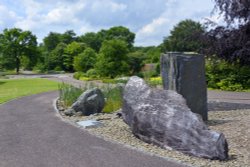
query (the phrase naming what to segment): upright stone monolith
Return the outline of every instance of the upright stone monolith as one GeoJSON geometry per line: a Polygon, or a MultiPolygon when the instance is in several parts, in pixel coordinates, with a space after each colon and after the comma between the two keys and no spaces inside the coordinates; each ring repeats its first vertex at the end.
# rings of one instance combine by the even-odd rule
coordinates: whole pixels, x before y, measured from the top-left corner
{"type": "Polygon", "coordinates": [[[205,74],[205,63],[204,56],[197,54],[193,54],[174,52],[170,52],[161,56],[161,72],[163,81],[163,85],[164,89],[177,91],[179,93],[186,99],[188,105],[192,112],[196,113],[201,115],[204,121],[207,120],[207,90],[205,74]]]}

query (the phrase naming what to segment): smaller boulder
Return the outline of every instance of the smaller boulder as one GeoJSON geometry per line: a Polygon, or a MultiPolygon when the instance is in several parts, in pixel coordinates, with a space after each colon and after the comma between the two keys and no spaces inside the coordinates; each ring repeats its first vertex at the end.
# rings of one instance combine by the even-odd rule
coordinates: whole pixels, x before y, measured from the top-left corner
{"type": "Polygon", "coordinates": [[[88,90],[84,92],[84,93],[80,95],[76,102],[71,106],[70,113],[83,113],[81,114],[87,116],[92,114],[99,113],[103,110],[105,103],[104,95],[103,94],[100,89],[96,88],[95,88],[88,90]]]}

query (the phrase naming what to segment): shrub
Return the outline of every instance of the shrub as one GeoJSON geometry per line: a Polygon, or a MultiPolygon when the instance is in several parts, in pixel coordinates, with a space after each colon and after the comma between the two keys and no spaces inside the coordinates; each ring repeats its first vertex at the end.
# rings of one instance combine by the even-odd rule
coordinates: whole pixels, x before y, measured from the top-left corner
{"type": "Polygon", "coordinates": [[[96,70],[94,69],[89,69],[86,73],[87,77],[96,78],[98,77],[98,74],[96,70]]]}
{"type": "Polygon", "coordinates": [[[222,60],[214,59],[208,59],[206,62],[206,72],[207,84],[209,88],[225,90],[232,91],[240,91],[248,89],[250,89],[250,67],[246,66],[241,66],[238,64],[230,64],[222,60]]]}
{"type": "Polygon", "coordinates": [[[79,80],[84,81],[90,81],[94,79],[87,77],[82,77],[82,75],[79,79],[79,80]]]}
{"type": "Polygon", "coordinates": [[[77,79],[78,80],[81,78],[79,77],[84,77],[85,76],[83,72],[75,72],[73,76],[73,78],[77,79]]]}
{"type": "Polygon", "coordinates": [[[162,85],[162,78],[160,77],[153,77],[149,79],[148,84],[151,86],[155,86],[162,85]]]}
{"type": "Polygon", "coordinates": [[[90,69],[93,68],[96,61],[96,54],[94,50],[90,48],[87,48],[85,51],[74,58],[74,65],[73,63],[74,68],[76,71],[80,71],[85,72],[90,69]]]}
{"type": "MultiPolygon", "coordinates": [[[[103,111],[103,112],[108,113],[116,111],[121,108],[122,104],[122,90],[120,86],[108,85],[106,86],[104,86],[100,87],[104,95],[105,99],[105,105],[103,111]]],[[[77,88],[73,86],[63,83],[59,85],[59,94],[60,99],[63,103],[64,107],[67,108],[71,106],[84,91],[94,88],[94,85],[89,84],[84,86],[83,88],[77,88]]]]}
{"type": "Polygon", "coordinates": [[[102,90],[104,94],[104,96],[106,100],[105,105],[103,111],[104,113],[108,113],[116,111],[121,108],[122,104],[122,91],[121,87],[117,86],[114,87],[114,86],[109,85],[104,87],[103,86],[102,90]]]}
{"type": "Polygon", "coordinates": [[[79,88],[74,87],[74,86],[63,83],[61,84],[59,84],[59,98],[63,103],[64,107],[66,107],[66,108],[72,105],[82,93],[85,90],[83,90],[79,88]]]}

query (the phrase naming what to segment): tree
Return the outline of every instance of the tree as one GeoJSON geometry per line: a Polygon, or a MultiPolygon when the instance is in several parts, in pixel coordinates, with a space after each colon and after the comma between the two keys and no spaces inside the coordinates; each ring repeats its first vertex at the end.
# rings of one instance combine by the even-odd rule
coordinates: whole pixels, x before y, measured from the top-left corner
{"type": "Polygon", "coordinates": [[[198,52],[201,48],[202,47],[200,38],[204,32],[205,30],[203,26],[198,22],[196,22],[192,20],[187,19],[178,23],[170,33],[170,36],[166,37],[165,38],[163,44],[163,50],[164,52],[169,51],[188,52],[198,52]]]}
{"type": "Polygon", "coordinates": [[[152,46],[154,47],[149,47],[151,48],[147,50],[146,55],[147,57],[145,58],[147,58],[146,62],[149,63],[159,63],[160,61],[161,50],[160,47],[156,47],[152,46]]]}
{"type": "Polygon", "coordinates": [[[61,42],[61,39],[60,38],[61,34],[54,32],[50,32],[43,40],[44,46],[47,51],[50,52],[55,49],[57,45],[61,42]]]}
{"type": "Polygon", "coordinates": [[[21,29],[15,28],[11,28],[13,29],[5,29],[1,35],[0,38],[0,46],[2,57],[3,60],[4,58],[3,66],[4,66],[10,69],[16,69],[16,73],[18,74],[20,69],[21,61],[22,57],[26,57],[30,59],[34,58],[37,52],[37,45],[36,36],[34,35],[29,31],[22,31],[21,29]]]}
{"type": "Polygon", "coordinates": [[[54,50],[50,52],[48,59],[48,69],[51,70],[65,70],[65,68],[63,64],[64,60],[63,57],[64,51],[64,47],[65,49],[67,45],[64,43],[59,43],[54,50]]]}
{"type": "Polygon", "coordinates": [[[128,51],[128,47],[126,42],[122,40],[114,39],[113,40],[105,41],[104,41],[100,50],[100,53],[98,57],[97,56],[97,61],[95,65],[95,68],[100,75],[103,76],[108,76],[112,78],[116,77],[116,76],[129,73],[128,57],[127,55],[128,51]]]}
{"type": "Polygon", "coordinates": [[[84,52],[75,57],[74,58],[74,69],[77,71],[83,72],[87,72],[89,69],[93,68],[96,61],[97,55],[96,57],[96,52],[91,48],[86,48],[84,52]]]}
{"type": "Polygon", "coordinates": [[[87,46],[92,48],[93,49],[97,52],[99,52],[101,45],[103,41],[104,40],[100,38],[97,34],[93,32],[88,32],[90,33],[85,33],[85,34],[79,37],[79,41],[85,43],[87,46]]]}
{"type": "Polygon", "coordinates": [[[79,43],[74,41],[74,42],[71,43],[67,45],[65,49],[64,48],[63,63],[64,67],[66,71],[73,71],[73,61],[74,57],[81,53],[85,50],[86,46],[84,43],[79,43]]]}
{"type": "Polygon", "coordinates": [[[67,44],[69,44],[76,40],[76,33],[72,30],[68,30],[62,34],[60,34],[60,42],[67,44]]]}
{"type": "Polygon", "coordinates": [[[130,61],[128,61],[130,68],[130,72],[133,76],[134,75],[140,72],[142,68],[144,65],[144,61],[146,58],[145,54],[141,51],[134,51],[136,52],[132,52],[128,54],[128,60],[130,61]]]}
{"type": "Polygon", "coordinates": [[[113,27],[106,31],[106,35],[105,39],[108,40],[116,39],[123,40],[128,43],[128,47],[131,48],[133,45],[135,37],[135,34],[131,32],[130,31],[128,28],[121,26],[115,26],[117,27],[113,27]]]}
{"type": "Polygon", "coordinates": [[[250,65],[250,14],[249,9],[250,5],[250,1],[246,0],[215,0],[215,9],[220,10],[220,14],[224,16],[224,20],[227,24],[227,26],[217,26],[216,28],[212,29],[207,33],[205,34],[204,38],[204,42],[208,47],[204,48],[204,53],[211,55],[215,54],[219,57],[229,62],[234,63],[239,63],[242,65],[250,65]]]}

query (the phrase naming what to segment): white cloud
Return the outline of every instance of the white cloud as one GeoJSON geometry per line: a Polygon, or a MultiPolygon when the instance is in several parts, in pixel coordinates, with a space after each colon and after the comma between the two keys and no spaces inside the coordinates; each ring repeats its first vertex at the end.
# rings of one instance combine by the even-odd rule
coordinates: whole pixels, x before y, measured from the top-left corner
{"type": "Polygon", "coordinates": [[[201,21],[204,17],[209,16],[211,11],[213,7],[211,3],[209,1],[191,0],[168,0],[165,4],[165,11],[161,13],[161,15],[157,18],[156,18],[148,24],[144,25],[137,33],[136,43],[139,45],[156,45],[160,44],[163,40],[163,38],[169,35],[171,29],[179,22],[186,19],[192,19],[196,21],[201,21]]]}
{"type": "Polygon", "coordinates": [[[19,18],[15,12],[11,11],[5,6],[0,4],[0,30],[3,30],[4,28],[8,28],[12,26],[12,24],[18,20],[19,18]]]}
{"type": "Polygon", "coordinates": [[[156,45],[160,44],[165,36],[169,35],[169,31],[180,21],[187,18],[196,20],[200,20],[203,17],[209,17],[209,12],[211,12],[213,5],[211,0],[153,0],[77,0],[17,0],[13,1],[5,0],[1,0],[0,5],[0,30],[7,27],[15,26],[26,30],[30,30],[37,35],[40,41],[51,31],[61,33],[71,29],[75,31],[79,35],[88,32],[96,32],[102,29],[106,29],[115,26],[126,26],[132,31],[136,33],[135,45],[156,45]]]}
{"type": "Polygon", "coordinates": [[[140,30],[138,31],[139,35],[140,33],[144,35],[150,34],[156,31],[157,27],[158,28],[167,22],[168,20],[165,18],[159,17],[161,18],[154,19],[150,24],[146,25],[140,30]]]}
{"type": "Polygon", "coordinates": [[[122,3],[117,3],[111,0],[103,0],[97,1],[98,0],[94,1],[91,7],[93,11],[99,12],[105,10],[107,10],[108,13],[110,11],[114,13],[115,12],[117,12],[125,10],[127,7],[128,6],[122,3]]]}

